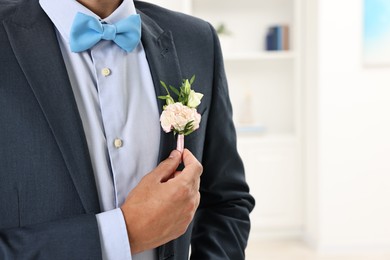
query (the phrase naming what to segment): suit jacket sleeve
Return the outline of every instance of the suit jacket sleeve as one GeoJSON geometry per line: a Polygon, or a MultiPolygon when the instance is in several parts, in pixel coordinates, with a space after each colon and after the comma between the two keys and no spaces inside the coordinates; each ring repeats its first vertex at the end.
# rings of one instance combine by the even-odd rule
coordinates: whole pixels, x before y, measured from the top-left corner
{"type": "Polygon", "coordinates": [[[19,259],[93,259],[101,259],[101,251],[97,224],[95,214],[90,214],[48,223],[43,223],[25,227],[0,230],[0,259],[8,260],[19,259]]]}
{"type": "Polygon", "coordinates": [[[232,108],[229,98],[228,89],[220,46],[215,30],[211,28],[214,41],[214,77],[212,99],[206,133],[203,160],[204,171],[201,182],[201,203],[195,218],[192,240],[192,254],[191,259],[232,259],[237,260],[245,258],[245,250],[250,228],[249,212],[254,208],[254,200],[249,193],[249,189],[245,181],[244,168],[236,147],[236,134],[232,119],[232,108]]]}

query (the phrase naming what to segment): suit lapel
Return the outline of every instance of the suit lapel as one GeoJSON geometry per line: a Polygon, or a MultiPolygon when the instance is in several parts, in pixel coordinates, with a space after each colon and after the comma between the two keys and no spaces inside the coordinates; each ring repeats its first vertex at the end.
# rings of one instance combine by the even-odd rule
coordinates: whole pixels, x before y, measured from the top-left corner
{"type": "MultiPolygon", "coordinates": [[[[172,85],[177,86],[181,83],[182,79],[181,71],[172,35],[170,31],[163,31],[150,17],[138,10],[142,20],[142,42],[151,72],[154,84],[156,94],[156,98],[161,95],[166,95],[165,91],[160,84],[160,80],[172,85]]],[[[160,127],[161,131],[159,161],[166,159],[171,151],[175,148],[175,139],[172,133],[166,134],[160,127]]],[[[174,256],[175,239],[167,244],[163,245],[158,248],[158,256],[160,260],[172,259],[174,256]]],[[[164,100],[157,99],[160,115],[165,104],[164,100]]]]}
{"type": "MultiPolygon", "coordinates": [[[[176,51],[171,32],[169,31],[163,31],[150,17],[139,11],[137,12],[141,15],[142,23],[142,43],[144,47],[151,72],[154,84],[156,94],[156,98],[161,95],[166,95],[165,91],[161,85],[160,80],[172,85],[177,86],[181,83],[182,79],[181,71],[176,51]]],[[[175,147],[175,139],[172,133],[167,134],[161,130],[159,161],[164,160],[175,147]]],[[[160,115],[165,104],[165,100],[157,99],[160,115]]]]}
{"type": "Polygon", "coordinates": [[[4,22],[8,37],[16,57],[31,87],[33,92],[41,107],[63,156],[64,160],[85,209],[87,213],[99,211],[99,202],[91,163],[81,121],[67,74],[67,73],[57,41],[55,30],[51,22],[39,5],[38,1],[24,1],[24,6],[19,6],[24,12],[16,12],[12,18],[4,22]],[[26,15],[29,11],[30,15],[26,15]]]}

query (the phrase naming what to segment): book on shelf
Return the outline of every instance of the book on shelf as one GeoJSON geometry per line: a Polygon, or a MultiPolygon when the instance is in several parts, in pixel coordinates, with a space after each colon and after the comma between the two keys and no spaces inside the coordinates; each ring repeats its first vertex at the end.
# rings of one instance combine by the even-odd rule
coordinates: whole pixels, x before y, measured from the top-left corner
{"type": "Polygon", "coordinates": [[[284,51],[289,50],[289,27],[286,25],[276,25],[278,26],[273,26],[269,27],[266,37],[266,50],[269,51],[284,51]]]}

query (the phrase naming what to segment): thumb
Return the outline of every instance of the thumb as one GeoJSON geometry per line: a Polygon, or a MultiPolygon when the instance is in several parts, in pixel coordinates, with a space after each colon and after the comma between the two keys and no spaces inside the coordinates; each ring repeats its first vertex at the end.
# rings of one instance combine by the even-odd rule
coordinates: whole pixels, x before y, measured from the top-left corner
{"type": "Polygon", "coordinates": [[[168,158],[161,162],[152,172],[160,182],[164,182],[168,180],[176,171],[176,170],[181,162],[182,156],[182,154],[177,150],[173,150],[168,158]]]}

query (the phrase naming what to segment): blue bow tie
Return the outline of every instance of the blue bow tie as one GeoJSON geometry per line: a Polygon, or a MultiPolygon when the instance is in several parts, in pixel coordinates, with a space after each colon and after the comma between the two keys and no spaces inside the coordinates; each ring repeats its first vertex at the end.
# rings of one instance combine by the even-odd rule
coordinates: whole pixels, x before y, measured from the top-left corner
{"type": "Polygon", "coordinates": [[[70,47],[73,52],[82,52],[92,47],[101,40],[112,40],[125,51],[130,52],[136,48],[140,41],[141,33],[141,20],[139,15],[132,15],[114,24],[105,24],[93,17],[82,13],[77,13],[74,19],[70,34],[70,47]]]}

